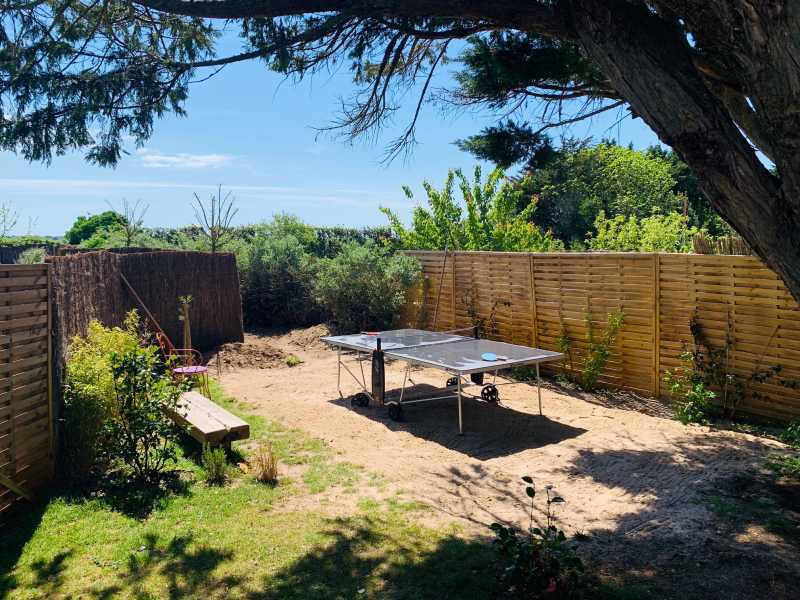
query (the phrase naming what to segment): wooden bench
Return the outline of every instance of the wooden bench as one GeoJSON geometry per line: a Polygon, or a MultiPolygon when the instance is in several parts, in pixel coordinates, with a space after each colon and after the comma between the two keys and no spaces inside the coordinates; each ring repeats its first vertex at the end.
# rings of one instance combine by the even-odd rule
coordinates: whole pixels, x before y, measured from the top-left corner
{"type": "Polygon", "coordinates": [[[181,395],[176,411],[170,411],[170,417],[179,425],[187,428],[188,433],[200,443],[214,446],[221,445],[229,448],[232,441],[246,439],[250,436],[249,425],[244,421],[226,410],[196,391],[189,391],[181,395]]]}

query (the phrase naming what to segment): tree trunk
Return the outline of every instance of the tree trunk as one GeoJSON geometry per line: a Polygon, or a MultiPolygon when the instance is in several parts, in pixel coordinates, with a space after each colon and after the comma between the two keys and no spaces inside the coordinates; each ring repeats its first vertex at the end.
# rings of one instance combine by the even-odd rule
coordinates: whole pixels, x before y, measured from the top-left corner
{"type": "MultiPolygon", "coordinates": [[[[800,303],[800,206],[794,199],[800,198],[800,189],[793,186],[796,176],[778,178],[762,163],[719,98],[713,93],[693,62],[692,50],[682,31],[660,16],[623,0],[570,0],[573,23],[587,54],[604,73],[636,114],[650,126],[664,143],[672,147],[697,174],[703,190],[716,210],[748,242],[759,257],[782,278],[794,298],[800,303]]],[[[788,145],[776,141],[775,164],[791,164],[797,154],[787,159],[780,152],[788,145]]]]}

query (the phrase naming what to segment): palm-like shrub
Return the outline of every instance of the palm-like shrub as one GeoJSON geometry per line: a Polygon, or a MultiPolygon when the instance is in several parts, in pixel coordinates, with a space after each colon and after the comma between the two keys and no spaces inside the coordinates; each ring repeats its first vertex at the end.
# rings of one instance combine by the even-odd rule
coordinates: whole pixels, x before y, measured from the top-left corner
{"type": "MultiPolygon", "coordinates": [[[[398,236],[403,248],[441,250],[446,247],[452,250],[543,251],[562,250],[563,244],[554,238],[550,232],[542,232],[532,221],[536,208],[536,197],[530,197],[527,202],[523,202],[523,193],[519,186],[512,186],[501,169],[495,169],[483,183],[480,167],[476,167],[471,183],[461,170],[450,170],[442,190],[437,190],[428,182],[423,183],[427,196],[429,208],[417,206],[413,212],[411,229],[406,228],[395,213],[385,207],[381,209],[388,218],[391,226],[398,236]],[[456,199],[454,192],[456,185],[461,193],[462,201],[456,199]]],[[[412,193],[407,186],[404,190],[409,198],[414,198],[412,193]]]]}

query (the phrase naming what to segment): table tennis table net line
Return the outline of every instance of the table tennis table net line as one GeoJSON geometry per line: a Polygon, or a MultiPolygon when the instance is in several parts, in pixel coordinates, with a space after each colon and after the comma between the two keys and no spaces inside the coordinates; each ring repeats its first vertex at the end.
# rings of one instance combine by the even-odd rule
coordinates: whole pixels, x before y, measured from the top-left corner
{"type": "MultiPolygon", "coordinates": [[[[381,348],[380,350],[385,354],[391,354],[392,352],[396,352],[400,350],[408,350],[412,348],[422,348],[426,346],[443,346],[446,344],[453,344],[457,342],[465,342],[475,338],[462,337],[459,339],[451,340],[447,340],[439,342],[421,342],[418,344],[413,344],[403,345],[398,348],[381,348]]],[[[430,333],[439,333],[443,334],[454,333],[457,331],[468,331],[473,329],[471,326],[464,329],[455,329],[451,331],[434,331],[430,333]]],[[[357,350],[356,352],[362,353],[365,350],[357,350]]],[[[377,336],[377,339],[381,340],[381,336],[377,336]]]]}
{"type": "MultiPolygon", "coordinates": [[[[427,346],[438,346],[446,344],[470,340],[475,338],[473,338],[462,336],[461,339],[457,339],[434,342],[422,342],[415,344],[402,345],[399,347],[381,349],[383,352],[388,353],[395,351],[408,349],[427,346]]],[[[442,331],[435,331],[419,330],[427,333],[431,333],[444,335],[453,334],[466,331],[474,331],[476,327],[467,327],[452,330],[442,331]]],[[[383,341],[383,340],[381,335],[376,335],[376,339],[383,341]]],[[[362,352],[360,349],[358,352],[362,352]]]]}

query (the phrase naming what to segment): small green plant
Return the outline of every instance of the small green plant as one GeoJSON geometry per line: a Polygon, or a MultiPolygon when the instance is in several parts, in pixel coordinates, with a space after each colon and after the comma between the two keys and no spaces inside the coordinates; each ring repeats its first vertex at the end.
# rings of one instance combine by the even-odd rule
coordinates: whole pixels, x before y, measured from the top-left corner
{"type": "Polygon", "coordinates": [[[768,458],[766,465],[779,475],[785,477],[800,478],[800,457],[796,456],[773,454],[768,458]]]}
{"type": "Polygon", "coordinates": [[[555,526],[554,505],[564,503],[564,498],[554,494],[550,485],[546,486],[546,525],[539,528],[534,519],[536,489],[531,476],[525,476],[521,478],[526,485],[525,491],[529,501],[527,508],[529,516],[529,524],[526,531],[494,522],[491,527],[495,534],[493,544],[497,553],[499,571],[498,575],[499,595],[503,597],[524,599],[553,598],[574,598],[579,596],[582,589],[587,587],[583,564],[580,558],[570,546],[565,533],[555,526]]]}
{"type": "Polygon", "coordinates": [[[111,355],[114,391],[113,404],[110,417],[105,426],[105,436],[109,442],[106,448],[109,460],[120,462],[130,469],[137,479],[151,483],[157,481],[176,456],[174,443],[179,433],[167,414],[176,410],[180,392],[166,372],[159,358],[159,349],[154,346],[141,347],[137,346],[111,355]]]}
{"type": "MultiPolygon", "coordinates": [[[[751,388],[754,383],[765,383],[780,373],[782,369],[780,365],[762,367],[762,360],[778,331],[777,327],[765,345],[749,375],[743,376],[736,373],[732,364],[735,347],[735,339],[733,319],[729,311],[727,318],[725,341],[722,346],[717,347],[712,344],[701,325],[698,313],[696,309],[689,323],[694,345],[691,355],[693,371],[701,377],[706,387],[716,390],[719,403],[725,416],[733,419],[740,403],[746,398],[755,398],[760,395],[751,388]]],[[[787,385],[781,380],[781,385],[787,385]]]]}
{"type": "Polygon", "coordinates": [[[183,348],[192,349],[190,311],[193,298],[191,295],[178,296],[178,305],[179,309],[178,320],[182,323],[183,331],[183,348]]]}
{"type": "Polygon", "coordinates": [[[588,391],[595,389],[597,382],[605,367],[611,354],[611,350],[624,323],[624,314],[621,310],[607,315],[607,323],[599,337],[595,334],[593,321],[591,313],[584,316],[587,329],[587,338],[588,346],[581,374],[581,386],[588,391]]]}
{"type": "Polygon", "coordinates": [[[503,306],[507,307],[511,306],[511,302],[507,300],[495,300],[492,305],[488,317],[481,316],[478,309],[476,301],[476,291],[473,289],[469,289],[462,295],[461,302],[464,307],[470,322],[471,326],[477,326],[482,335],[490,339],[496,338],[499,334],[497,318],[497,310],[499,306],[503,306]]]}
{"type": "Polygon", "coordinates": [[[210,485],[223,485],[226,479],[228,467],[226,454],[224,449],[220,447],[212,447],[208,444],[204,444],[201,456],[201,463],[205,473],[206,482],[210,485]]]}
{"type": "Polygon", "coordinates": [[[780,434],[780,439],[785,443],[792,446],[792,447],[800,449],[800,420],[795,420],[788,425],[780,434]]]}
{"type": "Polygon", "coordinates": [[[294,367],[299,365],[305,362],[294,354],[289,354],[285,360],[286,364],[290,367],[294,367]]]}
{"type": "Polygon", "coordinates": [[[568,332],[564,323],[562,323],[559,332],[559,336],[556,341],[558,351],[565,355],[567,359],[569,369],[568,374],[563,374],[569,377],[574,371],[574,367],[572,349],[572,341],[568,334],[568,332]]]}
{"type": "Polygon", "coordinates": [[[714,409],[713,401],[716,397],[715,393],[708,388],[702,375],[693,368],[693,356],[691,352],[685,351],[681,356],[683,365],[665,373],[664,380],[675,400],[674,405],[676,416],[683,424],[694,423],[703,424],[707,423],[714,409]]]}

